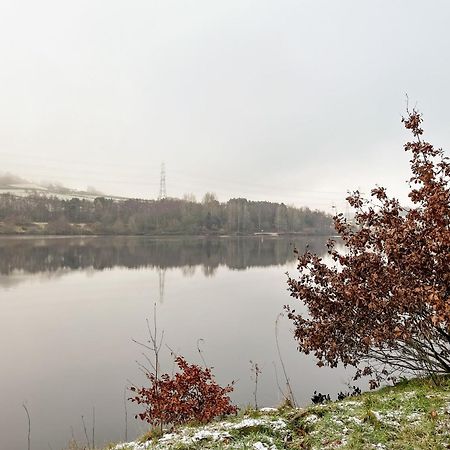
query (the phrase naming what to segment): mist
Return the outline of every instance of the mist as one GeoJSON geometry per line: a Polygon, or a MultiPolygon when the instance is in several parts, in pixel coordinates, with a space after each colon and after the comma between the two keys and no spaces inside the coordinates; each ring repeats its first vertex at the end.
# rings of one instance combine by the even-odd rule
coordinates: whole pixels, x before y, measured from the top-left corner
{"type": "Polygon", "coordinates": [[[399,120],[406,111],[406,92],[411,106],[417,106],[425,117],[425,136],[437,146],[445,146],[450,138],[446,108],[450,101],[447,84],[450,74],[447,25],[450,18],[450,5],[443,1],[433,2],[432,7],[421,2],[281,1],[134,1],[80,1],[73,3],[44,0],[38,3],[23,0],[2,2],[0,18],[0,152],[1,169],[33,181],[58,182],[76,190],[92,186],[108,194],[152,199],[158,197],[161,165],[166,164],[167,195],[177,198],[189,192],[200,198],[207,191],[215,192],[221,201],[236,197],[280,202],[330,211],[332,204],[343,210],[347,190],[360,189],[367,193],[374,184],[386,185],[392,195],[406,199],[409,157],[401,149],[407,137],[399,120]]]}

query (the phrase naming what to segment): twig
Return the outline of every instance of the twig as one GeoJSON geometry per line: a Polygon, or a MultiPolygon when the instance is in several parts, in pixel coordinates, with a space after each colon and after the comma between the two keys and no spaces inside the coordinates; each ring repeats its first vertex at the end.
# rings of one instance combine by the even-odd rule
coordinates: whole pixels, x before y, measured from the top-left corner
{"type": "Polygon", "coordinates": [[[289,399],[294,407],[296,406],[296,402],[287,373],[281,353],[278,336],[278,324],[280,317],[283,317],[283,314],[279,313],[277,317],[275,323],[275,335],[277,350],[279,358],[285,379],[287,390],[288,388],[289,399]]]}
{"type": "Polygon", "coordinates": [[[254,397],[255,409],[258,410],[257,394],[258,384],[258,378],[261,373],[262,373],[257,363],[254,363],[254,362],[250,360],[251,367],[251,371],[254,375],[255,387],[253,393],[254,397]]]}
{"type": "Polygon", "coordinates": [[[281,388],[279,381],[277,367],[276,368],[276,364],[273,360],[272,363],[274,368],[275,376],[276,383],[279,391],[284,400],[288,399],[287,398],[284,392],[281,388]]]}
{"type": "Polygon", "coordinates": [[[28,450],[30,450],[31,446],[31,421],[29,412],[27,407],[24,402],[22,405],[25,410],[27,416],[28,422],[28,450]]]}
{"type": "MultiPolygon", "coordinates": [[[[143,354],[144,358],[150,366],[151,370],[146,367],[137,361],[138,368],[148,377],[150,373],[155,376],[156,383],[155,390],[158,395],[160,376],[160,352],[163,344],[164,334],[164,329],[158,335],[156,303],[154,303],[153,320],[153,325],[151,328],[149,319],[146,319],[146,322],[149,335],[149,339],[146,344],[132,339],[133,341],[151,352],[153,356],[153,362],[147,355],[143,354]]],[[[160,428],[163,429],[163,423],[160,421],[160,428]]]]}
{"type": "Polygon", "coordinates": [[[173,377],[175,372],[176,366],[176,358],[179,356],[177,352],[176,352],[167,344],[165,344],[165,345],[170,352],[170,353],[173,358],[172,368],[171,372],[171,376],[173,377]]]}
{"type": "Polygon", "coordinates": [[[124,391],[123,400],[124,404],[125,418],[125,442],[129,441],[128,440],[128,415],[127,408],[126,395],[127,389],[125,386],[124,391]]]}
{"type": "Polygon", "coordinates": [[[81,417],[84,430],[85,435],[86,437],[88,448],[89,449],[91,449],[89,440],[87,432],[87,430],[84,419],[84,418],[83,414],[81,417]]]}
{"type": "Polygon", "coordinates": [[[92,432],[92,446],[94,450],[95,448],[95,407],[93,407],[93,415],[92,432]]]}
{"type": "Polygon", "coordinates": [[[197,340],[197,350],[200,356],[205,367],[205,368],[209,368],[208,367],[205,360],[202,349],[200,347],[200,342],[204,343],[205,342],[204,339],[200,338],[198,339],[197,340]]]}
{"type": "Polygon", "coordinates": [[[177,352],[171,348],[168,344],[165,344],[166,348],[170,351],[171,356],[174,356],[172,357],[177,358],[179,356],[177,352]]]}

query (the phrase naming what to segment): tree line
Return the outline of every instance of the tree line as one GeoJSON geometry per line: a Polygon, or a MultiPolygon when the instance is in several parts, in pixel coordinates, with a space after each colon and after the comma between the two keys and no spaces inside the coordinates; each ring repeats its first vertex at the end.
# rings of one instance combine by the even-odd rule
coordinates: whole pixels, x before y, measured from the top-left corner
{"type": "Polygon", "coordinates": [[[332,221],[330,215],[320,211],[264,201],[250,201],[244,198],[235,198],[223,203],[219,202],[214,194],[208,192],[200,203],[191,196],[186,196],[182,199],[168,198],[157,200],[130,199],[119,201],[99,196],[93,200],[76,198],[66,199],[38,194],[20,197],[9,193],[0,195],[0,233],[7,234],[21,233],[46,234],[121,234],[146,235],[175,234],[250,234],[256,232],[298,233],[313,234],[328,234],[331,230],[332,221]]]}

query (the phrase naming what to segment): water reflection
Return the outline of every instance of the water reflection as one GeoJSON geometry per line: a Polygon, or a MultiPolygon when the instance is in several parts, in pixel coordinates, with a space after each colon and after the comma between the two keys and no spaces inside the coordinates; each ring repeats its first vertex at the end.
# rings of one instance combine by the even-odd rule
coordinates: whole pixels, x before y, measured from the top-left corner
{"type": "Polygon", "coordinates": [[[243,238],[167,238],[161,239],[138,237],[102,237],[74,238],[0,238],[0,275],[10,275],[16,271],[35,274],[42,272],[49,274],[66,270],[93,269],[97,271],[117,267],[136,269],[145,267],[160,269],[160,277],[164,278],[164,271],[169,268],[181,268],[184,276],[193,276],[198,265],[206,277],[214,276],[218,267],[223,266],[236,270],[244,270],[251,267],[259,267],[283,265],[296,259],[293,251],[294,245],[303,250],[307,245],[312,252],[324,253],[326,237],[298,237],[294,239],[261,237],[243,238]]]}
{"type": "MultiPolygon", "coordinates": [[[[232,400],[242,407],[252,401],[253,384],[249,360],[256,361],[262,370],[258,386],[258,402],[263,406],[275,406],[283,399],[277,387],[276,366],[280,375],[280,364],[274,336],[274,322],[286,303],[292,301],[287,291],[285,271],[295,269],[294,243],[301,251],[307,246],[316,253],[324,255],[326,238],[184,238],[162,239],[124,237],[116,238],[1,238],[0,244],[0,316],[3,320],[0,335],[1,370],[0,375],[0,395],[3,407],[0,411],[0,449],[19,450],[26,448],[26,428],[22,403],[26,401],[31,412],[33,427],[32,450],[62,449],[71,436],[72,427],[78,441],[82,443],[84,434],[80,416],[88,416],[95,405],[97,440],[102,444],[123,439],[124,410],[123,392],[130,380],[137,384],[146,382],[134,362],[142,359],[141,350],[130,339],[145,341],[147,337],[146,319],[152,316],[154,302],[158,300],[158,325],[165,333],[165,343],[192,362],[202,364],[197,348],[200,338],[205,357],[222,385],[237,380],[232,400]]],[[[280,346],[296,397],[300,404],[306,404],[314,390],[335,394],[342,389],[349,376],[342,370],[318,369],[312,356],[299,355],[291,330],[291,324],[285,317],[279,327],[280,346]]],[[[133,419],[133,405],[129,405],[129,439],[145,432],[145,425],[133,419]]],[[[161,368],[170,373],[174,364],[168,350],[161,358],[161,368]]]]}

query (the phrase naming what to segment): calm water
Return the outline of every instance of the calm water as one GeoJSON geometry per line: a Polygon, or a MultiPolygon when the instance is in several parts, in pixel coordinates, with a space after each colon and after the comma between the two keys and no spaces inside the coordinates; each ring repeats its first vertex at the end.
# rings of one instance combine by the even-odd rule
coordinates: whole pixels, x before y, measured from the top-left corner
{"type": "MultiPolygon", "coordinates": [[[[302,250],[307,244],[313,252],[324,254],[326,238],[254,238],[185,239],[114,238],[0,238],[0,340],[1,358],[0,391],[0,450],[25,450],[27,440],[27,420],[22,404],[26,402],[31,416],[31,449],[36,450],[61,449],[73,435],[80,442],[86,442],[82,424],[82,415],[91,436],[92,410],[95,406],[95,440],[97,445],[125,439],[124,388],[131,383],[140,384],[145,381],[135,361],[143,361],[141,350],[131,339],[147,340],[146,318],[151,318],[156,302],[159,328],[165,330],[165,343],[191,361],[202,364],[197,348],[198,339],[203,339],[201,346],[207,364],[213,366],[218,381],[223,384],[237,380],[233,400],[240,405],[251,404],[253,387],[249,360],[257,362],[263,370],[259,380],[258,401],[261,406],[275,406],[283,399],[277,387],[275,365],[282,385],[282,376],[275,340],[275,320],[285,303],[295,304],[286,291],[286,271],[295,272],[293,241],[302,250]]],[[[342,371],[316,367],[314,359],[298,354],[288,319],[281,319],[279,326],[280,346],[297,400],[301,405],[308,402],[314,389],[334,394],[345,387],[350,375],[342,371]]],[[[127,404],[129,440],[143,432],[146,427],[134,418],[135,406],[127,404]]],[[[171,373],[173,364],[167,350],[162,361],[163,370],[171,373]]]]}

